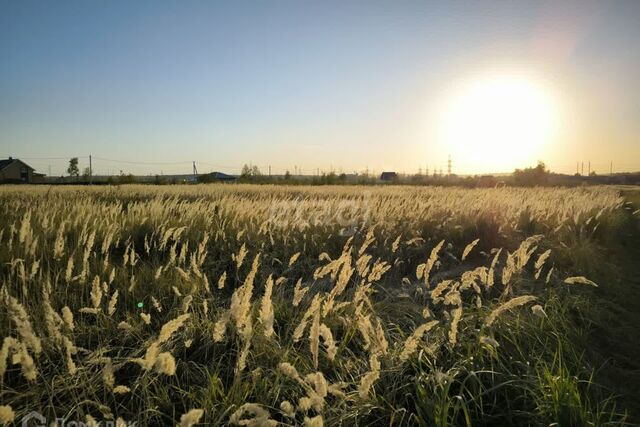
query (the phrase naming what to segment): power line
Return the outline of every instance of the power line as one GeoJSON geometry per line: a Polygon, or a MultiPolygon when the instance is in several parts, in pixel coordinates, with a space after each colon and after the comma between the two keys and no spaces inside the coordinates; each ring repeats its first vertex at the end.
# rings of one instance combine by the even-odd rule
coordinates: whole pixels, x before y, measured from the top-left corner
{"type": "MultiPolygon", "coordinates": [[[[59,161],[67,161],[71,158],[76,158],[88,161],[91,175],[94,175],[96,167],[100,168],[100,164],[92,163],[91,160],[95,160],[120,164],[147,166],[159,166],[176,165],[180,167],[193,164],[192,160],[175,161],[171,162],[125,160],[87,155],[85,156],[45,157],[29,157],[13,156],[27,161],[42,161],[39,166],[43,169],[51,168],[51,163],[60,164],[59,161]],[[48,164],[45,162],[53,162],[48,164]]],[[[546,164],[552,170],[567,172],[574,171],[584,175],[584,170],[587,165],[587,173],[594,171],[613,173],[613,162],[597,162],[583,161],[572,164],[566,164],[562,162],[546,164]]],[[[214,163],[210,163],[205,161],[195,161],[196,164],[224,170],[231,170],[238,171],[243,167],[240,165],[230,165],[214,163]]],[[[616,171],[640,169],[640,164],[634,161],[628,162],[616,162],[616,171]]],[[[264,169],[269,171],[272,174],[277,174],[284,173],[292,168],[286,167],[280,167],[276,165],[264,165],[264,169]]],[[[453,172],[451,156],[446,163],[448,175],[453,172]]],[[[302,168],[296,164],[293,168],[296,174],[302,174],[302,168]]],[[[319,176],[321,168],[316,167],[314,171],[319,176]]],[[[472,164],[467,164],[467,169],[473,169],[472,164]]],[[[437,173],[438,169],[434,167],[432,172],[437,173]]],[[[329,169],[331,171],[334,169],[332,165],[329,169]]]]}
{"type": "Polygon", "coordinates": [[[165,162],[150,162],[132,161],[112,159],[93,156],[93,159],[118,163],[130,164],[143,165],[161,165],[184,164],[188,164],[193,162],[191,161],[187,161],[165,162]]]}
{"type": "Polygon", "coordinates": [[[212,167],[221,168],[232,169],[241,168],[241,166],[237,166],[224,165],[208,163],[209,162],[198,161],[197,163],[208,166],[212,167]]]}
{"type": "Polygon", "coordinates": [[[91,156],[80,156],[58,157],[29,157],[15,156],[14,158],[18,159],[27,160],[68,160],[72,158],[85,159],[87,159],[91,156]]]}

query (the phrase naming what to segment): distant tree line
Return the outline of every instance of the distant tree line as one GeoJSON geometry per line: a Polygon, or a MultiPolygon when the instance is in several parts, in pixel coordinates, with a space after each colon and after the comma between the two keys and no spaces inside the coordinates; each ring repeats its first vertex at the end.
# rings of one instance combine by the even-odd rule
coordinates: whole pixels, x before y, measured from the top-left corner
{"type": "MultiPolygon", "coordinates": [[[[544,162],[540,161],[536,166],[522,169],[517,169],[510,175],[478,175],[470,176],[446,175],[439,173],[427,174],[420,171],[416,174],[399,174],[389,181],[382,181],[380,175],[372,175],[367,172],[350,174],[330,172],[317,175],[293,175],[287,170],[284,175],[265,175],[258,166],[245,164],[237,178],[237,182],[244,183],[267,184],[306,185],[374,185],[378,184],[393,185],[413,185],[458,186],[468,188],[506,186],[569,186],[582,185],[586,183],[601,184],[640,183],[640,174],[629,173],[612,176],[597,176],[594,171],[588,176],[555,174],[548,169],[544,162]]],[[[142,180],[131,174],[120,171],[119,175],[108,177],[102,184],[124,184],[138,182],[142,182],[150,184],[176,184],[185,183],[185,179],[177,179],[173,177],[156,175],[154,180],[142,180]]],[[[60,177],[60,183],[89,183],[89,168],[85,168],[81,176],[77,157],[70,158],[67,172],[71,182],[60,177]]]]}
{"type": "Polygon", "coordinates": [[[513,174],[514,184],[518,186],[543,186],[549,183],[550,172],[548,170],[544,162],[539,161],[536,167],[532,167],[523,169],[516,169],[513,174]]]}

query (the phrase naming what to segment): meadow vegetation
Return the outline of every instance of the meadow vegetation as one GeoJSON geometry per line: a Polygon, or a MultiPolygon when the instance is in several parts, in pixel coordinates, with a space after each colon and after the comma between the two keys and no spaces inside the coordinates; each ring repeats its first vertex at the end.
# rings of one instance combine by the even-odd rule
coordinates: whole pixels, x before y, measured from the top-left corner
{"type": "Polygon", "coordinates": [[[140,425],[381,425],[447,426],[452,425],[624,425],[637,421],[638,409],[633,397],[640,369],[632,356],[638,351],[635,306],[640,300],[634,258],[639,252],[636,194],[605,187],[562,189],[547,188],[327,187],[234,185],[150,186],[133,185],[116,187],[49,187],[5,186],[0,191],[0,424],[17,420],[34,409],[52,419],[80,420],[92,426],[103,420],[136,421],[140,425]]]}

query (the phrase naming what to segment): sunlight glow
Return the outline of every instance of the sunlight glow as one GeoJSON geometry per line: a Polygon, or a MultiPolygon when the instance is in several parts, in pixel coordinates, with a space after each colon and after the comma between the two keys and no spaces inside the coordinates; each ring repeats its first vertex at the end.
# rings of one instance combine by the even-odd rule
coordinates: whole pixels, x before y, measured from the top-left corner
{"type": "Polygon", "coordinates": [[[458,164],[468,170],[479,172],[502,172],[511,171],[515,168],[532,165],[540,159],[545,146],[552,141],[556,130],[558,119],[557,105],[549,90],[544,86],[531,79],[515,76],[496,76],[465,83],[453,92],[445,106],[442,118],[439,123],[438,139],[458,164]]]}

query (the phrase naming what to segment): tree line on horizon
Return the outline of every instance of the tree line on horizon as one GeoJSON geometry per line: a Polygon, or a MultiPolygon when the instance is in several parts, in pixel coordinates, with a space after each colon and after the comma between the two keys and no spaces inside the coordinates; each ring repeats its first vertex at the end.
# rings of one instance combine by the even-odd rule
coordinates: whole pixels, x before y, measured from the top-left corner
{"type": "MultiPolygon", "coordinates": [[[[459,186],[468,187],[523,186],[521,187],[559,185],[579,185],[585,177],[578,174],[573,175],[573,179],[567,180],[568,175],[557,174],[550,171],[544,162],[539,161],[536,166],[519,169],[515,169],[511,175],[501,176],[487,175],[461,176],[454,174],[448,175],[435,172],[431,175],[427,173],[423,174],[421,170],[416,174],[398,174],[392,179],[382,182],[379,176],[366,173],[357,173],[349,174],[332,172],[309,176],[294,175],[288,170],[282,175],[264,174],[257,165],[244,164],[236,181],[242,183],[269,184],[304,185],[339,185],[344,184],[367,185],[382,184],[459,186]]],[[[67,171],[68,176],[78,182],[87,182],[91,176],[91,169],[86,166],[81,175],[77,156],[69,160],[67,171]]],[[[109,178],[106,184],[121,184],[134,183],[138,181],[134,175],[120,171],[119,175],[109,178]]],[[[176,184],[182,182],[173,178],[156,175],[155,181],[145,183],[161,184],[176,184]]],[[[640,182],[640,173],[638,174],[622,174],[623,178],[629,177],[631,182],[640,182]]],[[[207,173],[194,178],[194,182],[212,182],[206,178],[207,173]]],[[[589,179],[599,178],[595,172],[591,172],[589,179]]],[[[619,179],[614,182],[597,182],[600,183],[618,183],[619,179]]]]}

